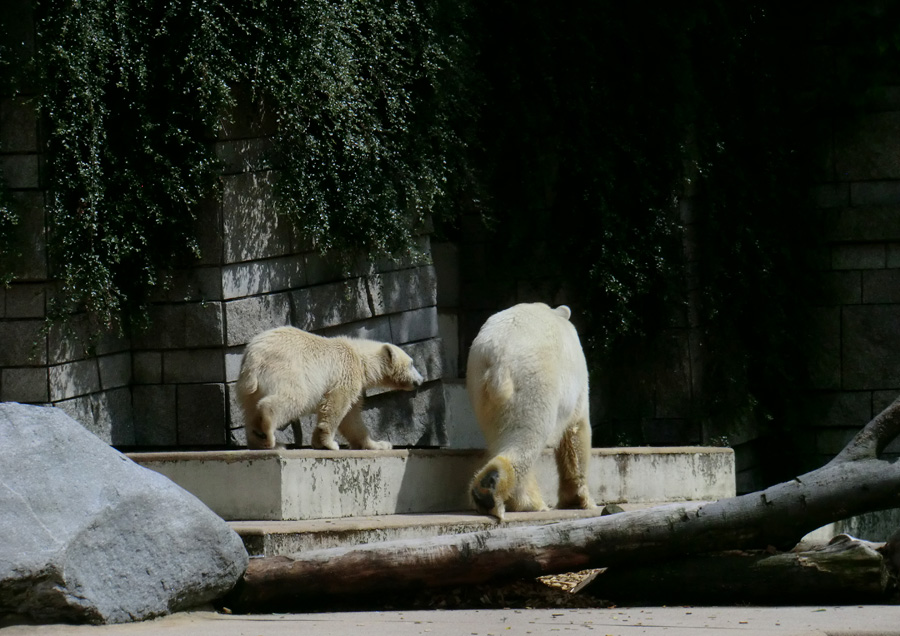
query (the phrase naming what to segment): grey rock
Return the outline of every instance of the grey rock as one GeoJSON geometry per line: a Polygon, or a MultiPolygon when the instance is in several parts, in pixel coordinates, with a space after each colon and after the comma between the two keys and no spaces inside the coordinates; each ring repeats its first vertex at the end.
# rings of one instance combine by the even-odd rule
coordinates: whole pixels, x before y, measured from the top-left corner
{"type": "Polygon", "coordinates": [[[140,620],[207,603],[227,592],[242,574],[249,560],[238,535],[197,499],[161,475],[142,468],[101,441],[57,408],[0,403],[0,574],[0,615],[19,614],[38,621],[112,623],[140,620]]]}

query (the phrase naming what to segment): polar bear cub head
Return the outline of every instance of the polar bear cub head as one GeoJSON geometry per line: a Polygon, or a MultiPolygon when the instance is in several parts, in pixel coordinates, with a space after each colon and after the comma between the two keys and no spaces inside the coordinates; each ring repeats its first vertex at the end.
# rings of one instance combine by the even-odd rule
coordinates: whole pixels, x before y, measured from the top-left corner
{"type": "Polygon", "coordinates": [[[415,367],[412,358],[398,346],[386,343],[379,343],[382,348],[378,357],[380,367],[376,372],[376,385],[386,388],[410,391],[419,388],[425,380],[415,367]]]}

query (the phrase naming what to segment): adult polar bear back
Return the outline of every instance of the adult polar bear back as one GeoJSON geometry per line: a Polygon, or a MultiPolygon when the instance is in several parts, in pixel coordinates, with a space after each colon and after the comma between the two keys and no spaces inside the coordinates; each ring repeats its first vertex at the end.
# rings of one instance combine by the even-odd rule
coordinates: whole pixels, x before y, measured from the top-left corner
{"type": "Polygon", "coordinates": [[[393,344],[354,338],[328,338],[309,333],[293,327],[280,327],[260,333],[249,342],[243,356],[236,390],[243,412],[248,445],[254,448],[273,448],[275,444],[274,432],[306,414],[317,413],[317,424],[311,441],[314,448],[339,449],[333,437],[338,430],[344,435],[352,448],[384,450],[391,448],[390,442],[372,440],[360,416],[364,390],[376,387],[411,390],[421,385],[423,381],[410,356],[393,344]]]}
{"type": "Polygon", "coordinates": [[[559,479],[559,507],[593,508],[587,481],[587,468],[590,457],[589,391],[587,366],[576,330],[569,321],[572,312],[565,305],[553,309],[542,303],[517,305],[491,316],[481,328],[471,347],[467,368],[467,389],[477,419],[487,441],[490,460],[475,476],[471,490],[474,505],[481,511],[502,518],[505,511],[546,510],[533,470],[540,453],[548,446],[555,448],[559,479]]]}

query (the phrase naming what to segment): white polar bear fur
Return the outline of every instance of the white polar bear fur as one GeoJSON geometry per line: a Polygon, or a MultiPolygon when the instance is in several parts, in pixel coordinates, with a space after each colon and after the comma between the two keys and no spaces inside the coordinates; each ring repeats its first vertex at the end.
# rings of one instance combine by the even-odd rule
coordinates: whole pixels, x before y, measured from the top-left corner
{"type": "Polygon", "coordinates": [[[392,447],[389,442],[372,440],[361,416],[363,391],[377,387],[412,390],[423,384],[423,378],[416,369],[410,356],[393,344],[354,338],[326,338],[286,325],[260,333],[249,342],[245,350],[236,387],[239,401],[243,410],[247,442],[251,448],[273,448],[275,444],[275,431],[304,415],[316,413],[318,417],[311,441],[314,448],[339,450],[333,436],[339,430],[353,449],[387,450],[392,447]]]}
{"type": "Polygon", "coordinates": [[[502,519],[505,511],[546,510],[533,470],[540,453],[548,446],[555,448],[559,479],[559,507],[590,508],[594,506],[587,483],[587,469],[591,452],[591,430],[589,420],[589,393],[587,365],[576,330],[569,320],[572,311],[564,305],[553,309],[542,303],[516,305],[491,316],[481,328],[471,347],[467,365],[467,389],[477,419],[487,441],[489,461],[476,475],[471,486],[472,500],[478,510],[502,519]]]}

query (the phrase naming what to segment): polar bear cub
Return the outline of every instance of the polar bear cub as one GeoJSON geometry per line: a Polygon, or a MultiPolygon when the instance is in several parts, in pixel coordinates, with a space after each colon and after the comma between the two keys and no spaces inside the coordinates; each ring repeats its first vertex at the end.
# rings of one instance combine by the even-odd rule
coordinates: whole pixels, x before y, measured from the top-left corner
{"type": "Polygon", "coordinates": [[[414,366],[412,358],[395,345],[371,340],[338,337],[328,338],[309,333],[287,325],[262,332],[250,341],[245,350],[236,387],[238,399],[242,407],[248,446],[252,448],[274,448],[276,431],[305,414],[317,413],[317,421],[311,441],[313,448],[339,450],[333,436],[339,430],[353,449],[387,450],[393,446],[388,442],[372,440],[361,416],[362,398],[365,389],[380,387],[392,389],[413,390],[422,384],[423,378],[414,366]]]}
{"type": "Polygon", "coordinates": [[[533,469],[542,449],[554,447],[559,477],[558,508],[594,508],[588,485],[587,469],[591,453],[591,429],[589,421],[589,395],[587,366],[577,333],[570,321],[571,310],[565,305],[553,309],[542,303],[516,305],[491,316],[481,328],[471,347],[467,365],[467,390],[477,419],[487,441],[489,461],[475,476],[471,486],[471,497],[478,510],[502,520],[505,511],[527,511],[546,510],[533,469]]]}

